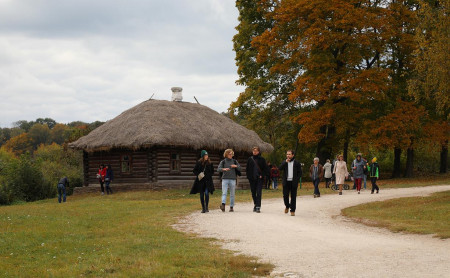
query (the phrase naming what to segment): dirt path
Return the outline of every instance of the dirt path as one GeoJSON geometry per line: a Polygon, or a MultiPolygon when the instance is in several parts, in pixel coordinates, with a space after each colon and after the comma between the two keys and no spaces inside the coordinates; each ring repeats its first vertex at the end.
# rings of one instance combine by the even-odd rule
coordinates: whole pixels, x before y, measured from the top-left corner
{"type": "Polygon", "coordinates": [[[178,229],[199,234],[200,236],[217,238],[223,240],[223,247],[229,249],[260,258],[264,261],[273,263],[276,267],[271,276],[280,277],[450,277],[450,240],[442,240],[429,236],[392,233],[385,229],[369,227],[349,221],[340,216],[341,209],[363,203],[401,197],[422,196],[436,192],[450,190],[450,185],[440,186],[380,190],[380,194],[371,195],[369,190],[363,191],[358,195],[353,191],[344,191],[344,195],[325,195],[315,199],[310,196],[297,197],[297,210],[295,218],[285,213],[282,198],[277,199],[263,200],[260,214],[252,213],[253,203],[236,203],[234,213],[225,212],[215,209],[206,214],[194,213],[179,222],[178,229]]]}

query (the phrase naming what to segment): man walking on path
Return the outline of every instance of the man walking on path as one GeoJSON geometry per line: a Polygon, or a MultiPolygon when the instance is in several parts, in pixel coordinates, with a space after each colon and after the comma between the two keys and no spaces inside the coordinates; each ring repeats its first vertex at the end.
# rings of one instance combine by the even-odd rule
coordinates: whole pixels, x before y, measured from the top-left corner
{"type": "Polygon", "coordinates": [[[283,181],[282,179],[283,187],[283,196],[285,207],[285,213],[289,213],[288,212],[290,208],[291,216],[295,216],[296,204],[297,189],[299,181],[302,175],[301,165],[298,161],[294,159],[294,153],[291,149],[286,152],[286,160],[282,162],[279,168],[280,171],[283,171],[283,181]],[[289,194],[291,194],[291,199],[289,202],[289,194]]]}
{"type": "Polygon", "coordinates": [[[267,164],[264,158],[261,156],[259,147],[253,147],[252,151],[253,155],[249,158],[247,162],[246,173],[247,178],[250,184],[254,206],[253,212],[260,213],[262,193],[262,188],[265,177],[269,176],[269,169],[267,168],[267,164]]]}
{"type": "Polygon", "coordinates": [[[373,194],[376,189],[376,191],[377,195],[379,192],[379,188],[377,184],[376,185],[377,180],[379,177],[379,168],[376,157],[375,156],[372,160],[372,164],[368,166],[367,165],[370,176],[372,185],[371,194],[373,194]]]}

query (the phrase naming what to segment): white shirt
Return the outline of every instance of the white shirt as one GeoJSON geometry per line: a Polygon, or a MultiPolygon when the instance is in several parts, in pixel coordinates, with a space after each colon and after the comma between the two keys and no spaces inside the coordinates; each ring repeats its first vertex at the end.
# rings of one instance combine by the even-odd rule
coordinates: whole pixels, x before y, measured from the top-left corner
{"type": "Polygon", "coordinates": [[[292,161],[290,162],[288,162],[288,168],[287,181],[292,181],[293,179],[293,168],[294,162],[292,161]]]}

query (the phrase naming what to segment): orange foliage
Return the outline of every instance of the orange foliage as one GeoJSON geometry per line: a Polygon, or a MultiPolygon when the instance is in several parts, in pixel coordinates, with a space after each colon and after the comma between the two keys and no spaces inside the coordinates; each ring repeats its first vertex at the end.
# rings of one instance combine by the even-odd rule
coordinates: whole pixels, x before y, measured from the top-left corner
{"type": "Polygon", "coordinates": [[[27,152],[31,152],[33,149],[33,141],[31,137],[26,133],[23,133],[8,140],[5,145],[4,145],[7,150],[12,152],[16,155],[18,155],[23,154],[27,152]]]}

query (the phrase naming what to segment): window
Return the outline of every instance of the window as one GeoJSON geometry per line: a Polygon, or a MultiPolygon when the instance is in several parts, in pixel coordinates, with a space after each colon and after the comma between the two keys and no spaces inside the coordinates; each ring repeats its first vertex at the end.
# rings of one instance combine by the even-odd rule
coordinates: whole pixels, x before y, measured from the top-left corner
{"type": "Polygon", "coordinates": [[[170,171],[173,172],[177,172],[177,173],[181,172],[180,161],[180,155],[176,153],[172,153],[170,157],[170,171]]]}
{"type": "Polygon", "coordinates": [[[131,171],[131,156],[127,155],[122,155],[121,158],[121,172],[124,173],[130,173],[131,171]]]}

